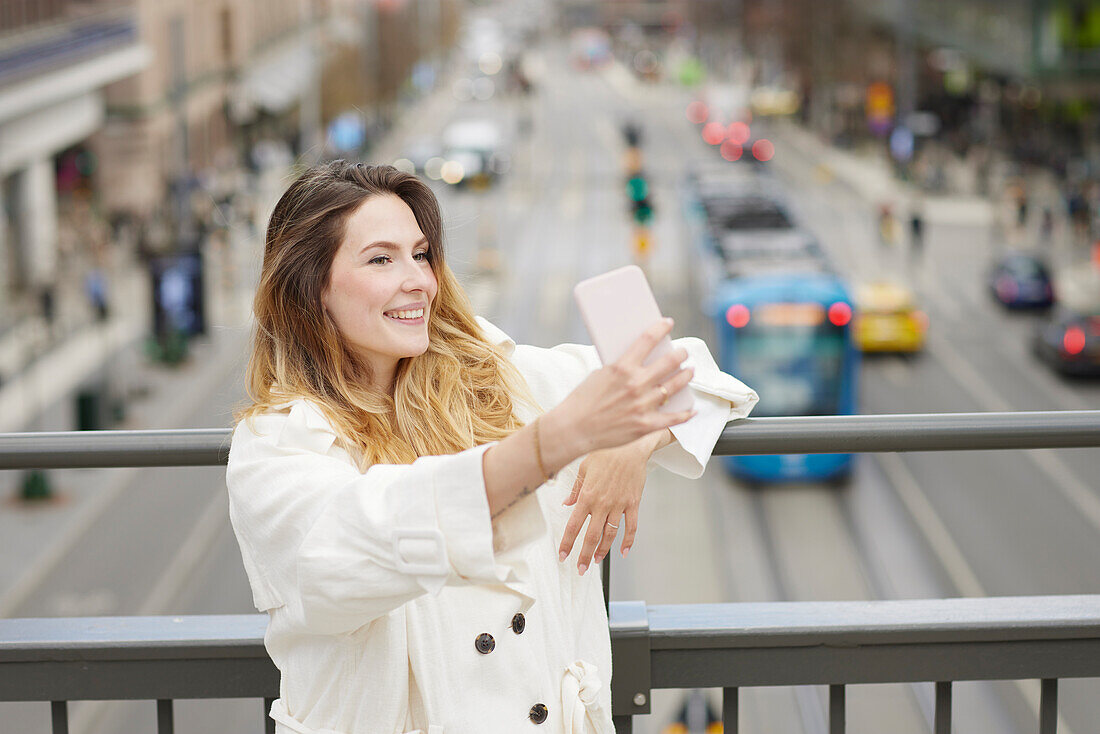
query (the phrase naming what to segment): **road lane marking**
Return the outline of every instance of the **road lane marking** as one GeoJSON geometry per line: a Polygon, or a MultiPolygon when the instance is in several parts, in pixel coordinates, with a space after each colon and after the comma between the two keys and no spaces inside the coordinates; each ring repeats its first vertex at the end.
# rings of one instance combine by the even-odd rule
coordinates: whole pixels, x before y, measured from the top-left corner
{"type": "MultiPolygon", "coordinates": [[[[876,456],[881,467],[924,538],[926,544],[942,566],[961,596],[980,598],[989,596],[925,494],[908,468],[897,453],[883,453],[876,456]]],[[[1014,680],[1015,686],[1037,719],[1039,714],[1039,691],[1035,686],[1026,685],[1024,680],[1014,680]]],[[[1075,734],[1059,711],[1057,729],[1065,734],[1075,734]]]]}
{"type": "Polygon", "coordinates": [[[983,378],[971,364],[967,361],[945,340],[934,334],[929,336],[932,354],[945,368],[971,395],[985,410],[995,412],[1010,412],[1013,408],[991,388],[987,380],[983,378]]]}
{"type": "Polygon", "coordinates": [[[881,466],[930,548],[960,594],[969,597],[987,597],[987,593],[966,561],[964,556],[909,469],[896,453],[883,453],[876,456],[881,466]]]}
{"type": "MultiPolygon", "coordinates": [[[[1024,455],[1030,459],[1051,481],[1060,491],[1069,504],[1088,520],[1094,529],[1100,532],[1100,499],[1092,489],[1075,475],[1065,462],[1050,449],[1024,450],[1024,455]]],[[[995,412],[1008,412],[1013,408],[998,395],[968,362],[943,340],[936,339],[934,353],[949,372],[971,392],[972,397],[987,410],[995,412]]]]}
{"type": "Polygon", "coordinates": [[[214,547],[214,541],[219,532],[224,528],[229,516],[228,497],[227,492],[218,490],[207,504],[202,514],[167,567],[161,574],[160,579],[139,608],[138,615],[143,616],[162,614],[167,612],[170,604],[193,574],[201,562],[214,547]]]}

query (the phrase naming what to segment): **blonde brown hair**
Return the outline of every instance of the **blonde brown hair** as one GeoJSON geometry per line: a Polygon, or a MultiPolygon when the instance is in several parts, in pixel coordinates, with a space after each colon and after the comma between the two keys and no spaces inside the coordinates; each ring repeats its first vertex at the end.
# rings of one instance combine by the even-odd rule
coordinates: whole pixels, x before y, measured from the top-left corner
{"type": "Polygon", "coordinates": [[[505,437],[523,425],[513,414],[513,395],[534,402],[523,378],[509,361],[486,341],[466,296],[444,259],[442,217],[434,194],[420,179],[389,166],[369,166],[338,161],[310,168],[294,181],[275,206],[267,229],[262,270],[254,304],[256,323],[245,383],[251,403],[237,415],[246,420],[298,397],[314,401],[364,468],[376,463],[410,463],[420,456],[453,453],[505,437]],[[438,282],[438,293],[431,305],[428,321],[429,347],[423,355],[399,360],[393,396],[372,387],[369,364],[356,357],[321,304],[321,295],[328,286],[331,264],[344,236],[348,217],[369,197],[395,195],[409,206],[429,244],[429,260],[438,282]]]}

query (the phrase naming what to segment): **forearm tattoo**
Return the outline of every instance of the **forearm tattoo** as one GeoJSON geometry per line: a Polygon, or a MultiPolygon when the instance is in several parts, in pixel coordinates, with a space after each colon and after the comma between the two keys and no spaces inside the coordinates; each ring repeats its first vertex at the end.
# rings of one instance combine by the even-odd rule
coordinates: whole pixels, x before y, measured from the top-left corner
{"type": "Polygon", "coordinates": [[[532,493],[535,490],[532,487],[525,485],[520,493],[515,496],[508,504],[498,510],[496,513],[492,514],[491,519],[494,520],[504,513],[521,500],[532,493]]]}

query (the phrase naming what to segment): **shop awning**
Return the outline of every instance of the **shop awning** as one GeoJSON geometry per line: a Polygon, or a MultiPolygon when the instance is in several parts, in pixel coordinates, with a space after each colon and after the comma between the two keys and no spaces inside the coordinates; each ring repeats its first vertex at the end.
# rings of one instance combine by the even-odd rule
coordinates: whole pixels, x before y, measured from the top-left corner
{"type": "Polygon", "coordinates": [[[289,108],[302,97],[311,84],[319,83],[316,72],[318,67],[316,58],[305,39],[296,38],[278,46],[263,54],[245,69],[232,105],[234,117],[240,122],[250,119],[258,109],[273,113],[281,113],[289,108]]]}

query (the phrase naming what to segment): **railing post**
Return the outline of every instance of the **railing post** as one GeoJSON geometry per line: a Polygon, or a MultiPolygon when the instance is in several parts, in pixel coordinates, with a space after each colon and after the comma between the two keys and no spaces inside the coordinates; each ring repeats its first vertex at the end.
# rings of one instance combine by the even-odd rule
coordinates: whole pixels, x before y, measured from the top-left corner
{"type": "Polygon", "coordinates": [[[611,684],[612,692],[612,712],[617,732],[630,732],[630,717],[637,714],[649,714],[651,710],[651,669],[648,612],[644,602],[632,601],[628,602],[615,602],[612,606],[612,657],[616,664],[611,684]]]}
{"type": "Polygon", "coordinates": [[[1040,726],[1040,734],[1056,734],[1058,717],[1057,713],[1058,679],[1043,679],[1041,683],[1040,710],[1039,722],[1040,726]]]}
{"type": "Polygon", "coordinates": [[[723,730],[724,734],[737,734],[739,725],[739,703],[738,699],[739,691],[738,687],[725,687],[723,691],[722,714],[723,730]]]}
{"type": "Polygon", "coordinates": [[[846,727],[846,693],[844,684],[833,684],[829,686],[829,730],[830,734],[844,734],[846,727]]]}
{"type": "Polygon", "coordinates": [[[51,701],[52,734],[68,734],[67,701],[51,701]]]}
{"type": "Polygon", "coordinates": [[[173,699],[157,699],[157,730],[158,734],[174,734],[173,705],[173,699]]]}
{"type": "Polygon", "coordinates": [[[263,715],[264,721],[264,730],[265,734],[275,734],[275,720],[271,717],[269,713],[274,703],[275,699],[273,698],[265,698],[264,701],[263,715]]]}
{"type": "Polygon", "coordinates": [[[952,725],[952,681],[940,681],[935,683],[935,703],[934,730],[935,734],[950,734],[952,725]]]}

